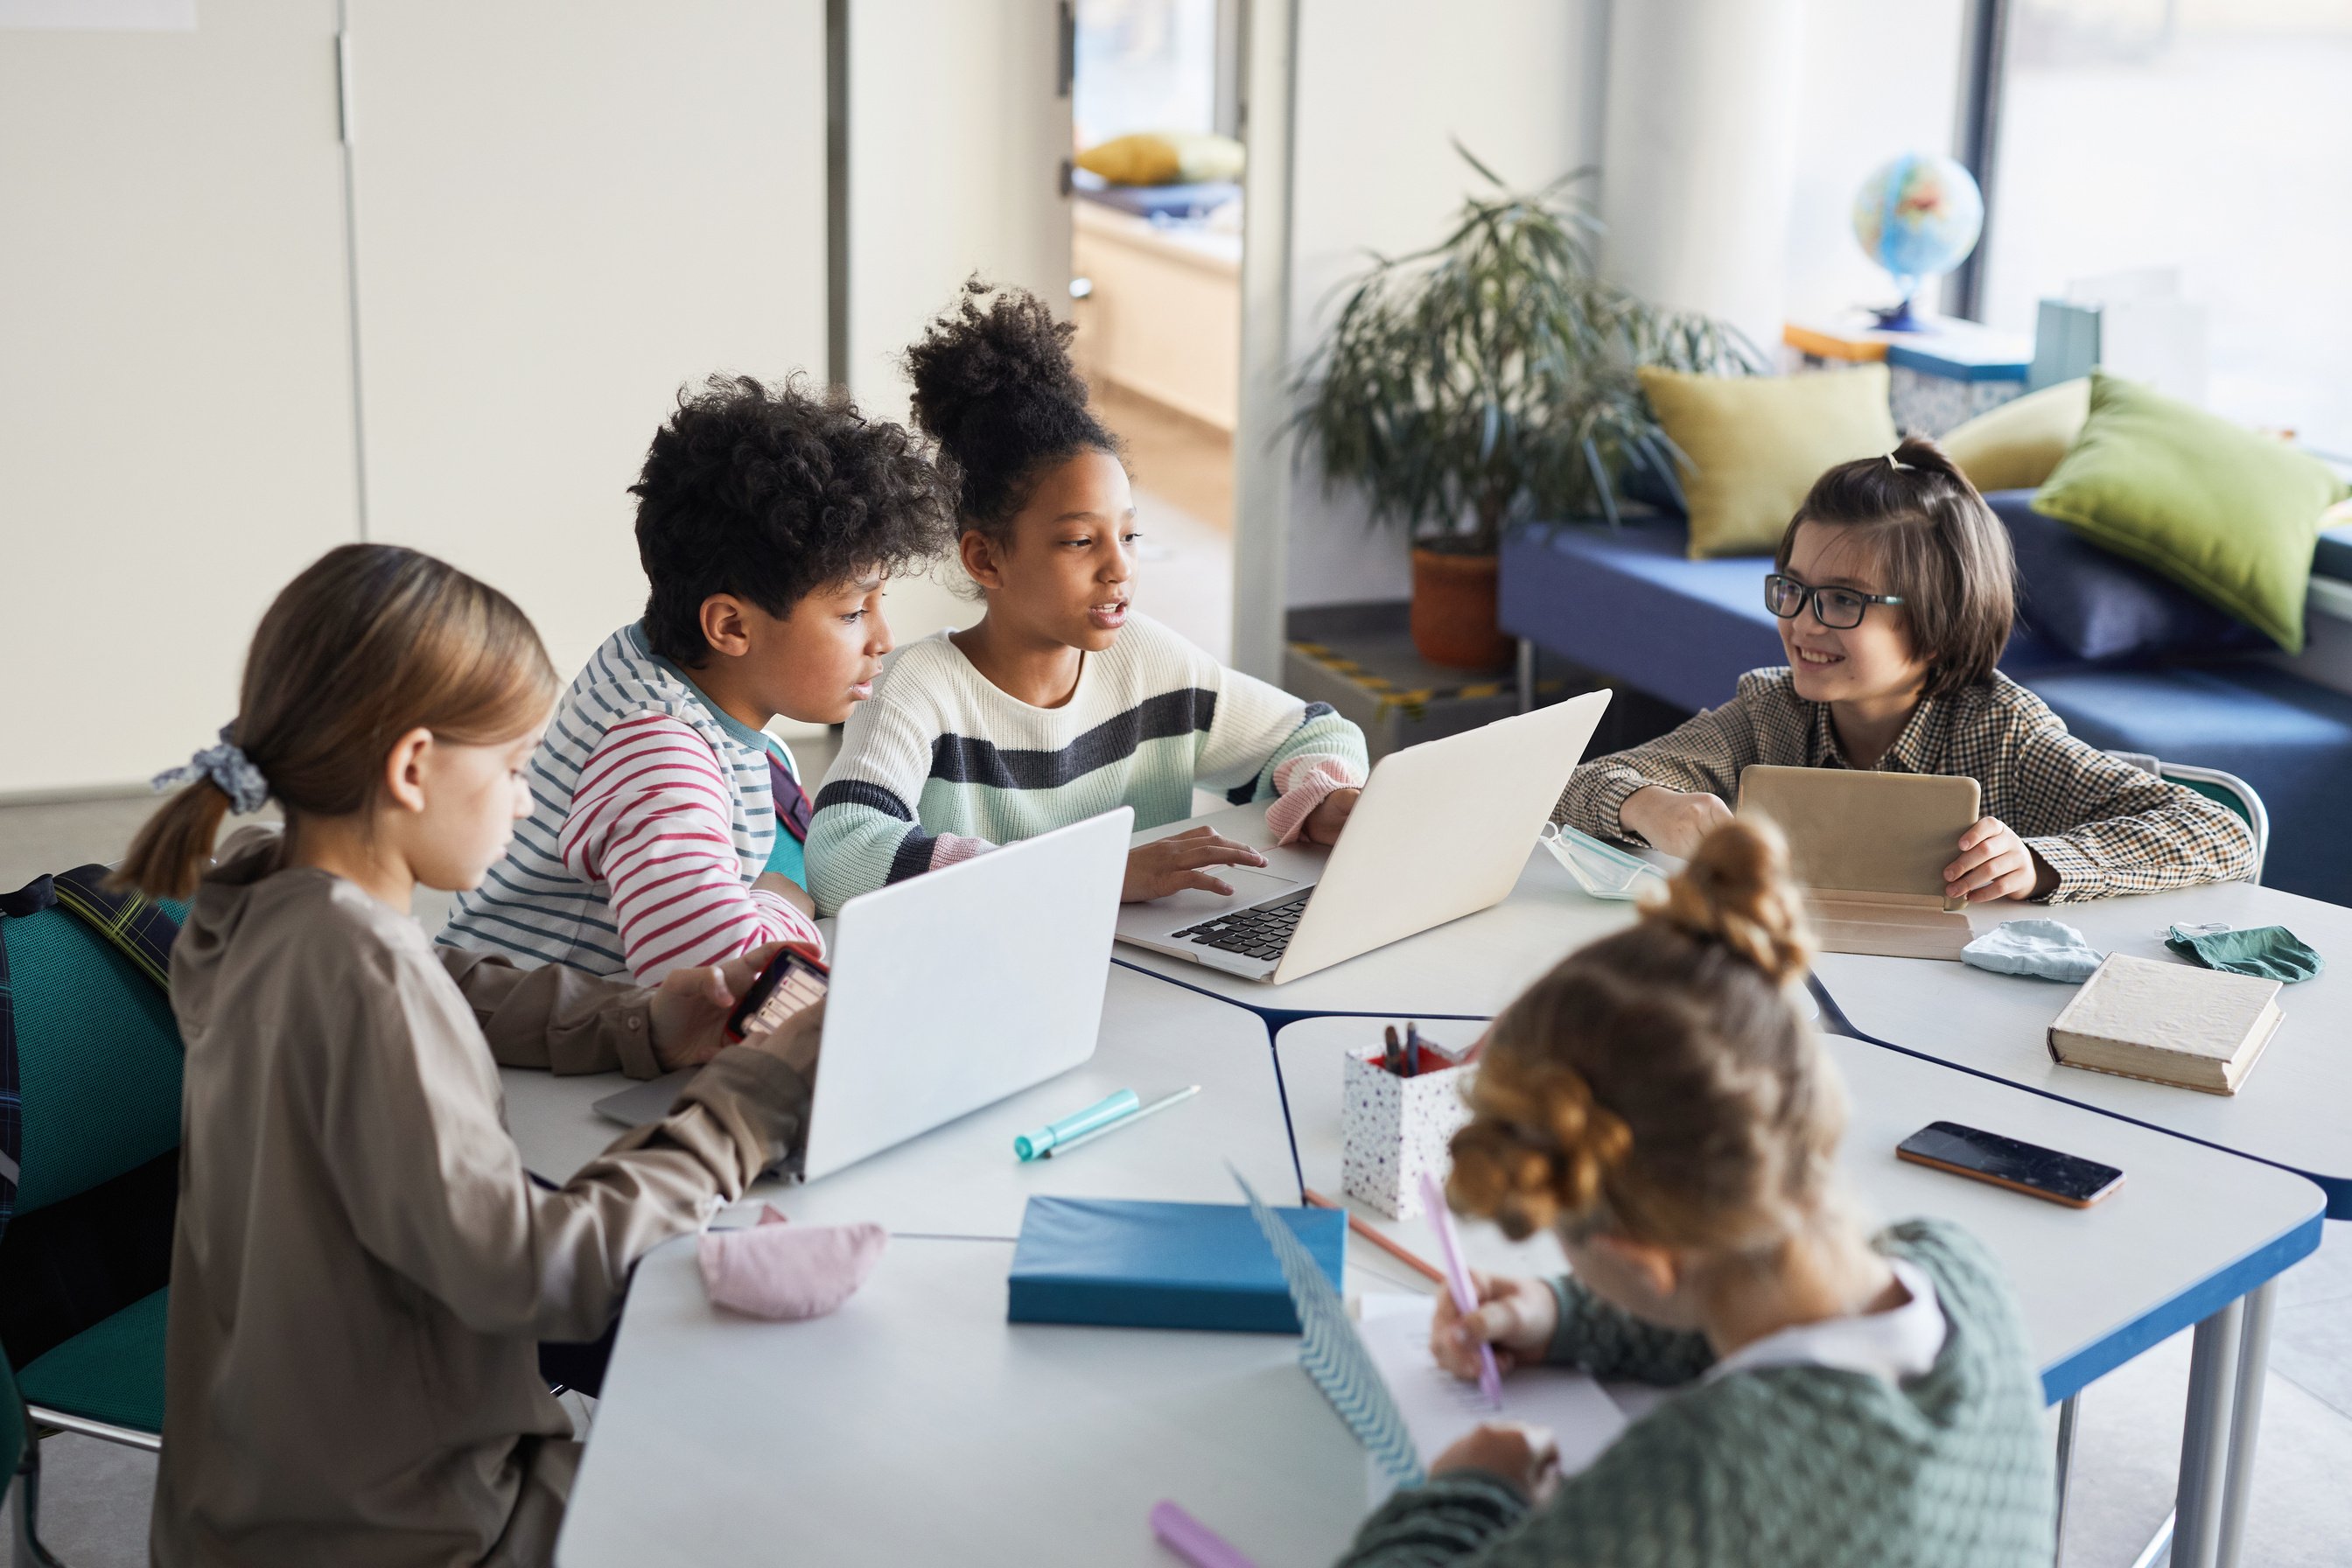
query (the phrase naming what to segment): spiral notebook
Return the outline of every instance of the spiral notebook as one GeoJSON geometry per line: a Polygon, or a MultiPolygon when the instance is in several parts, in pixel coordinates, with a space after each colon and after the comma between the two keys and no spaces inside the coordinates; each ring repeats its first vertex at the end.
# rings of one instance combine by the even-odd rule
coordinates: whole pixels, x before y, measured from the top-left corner
{"type": "Polygon", "coordinates": [[[1361,1326],[1350,1319],[1342,1298],[1275,1210],[1264,1204],[1236,1171],[1235,1179],[1283,1268],[1304,1332],[1299,1362],[1368,1451],[1370,1497],[1376,1502],[1396,1488],[1422,1484],[1427,1464],[1475,1426],[1489,1419],[1525,1422],[1550,1429],[1559,1446],[1561,1471],[1571,1475],[1588,1465],[1624,1430],[1629,1419],[1614,1399],[1591,1377],[1570,1368],[1521,1368],[1503,1384],[1503,1409],[1488,1407],[1475,1384],[1464,1384],[1438,1366],[1427,1345],[1433,1298],[1389,1295],[1366,1296],[1361,1326]]]}

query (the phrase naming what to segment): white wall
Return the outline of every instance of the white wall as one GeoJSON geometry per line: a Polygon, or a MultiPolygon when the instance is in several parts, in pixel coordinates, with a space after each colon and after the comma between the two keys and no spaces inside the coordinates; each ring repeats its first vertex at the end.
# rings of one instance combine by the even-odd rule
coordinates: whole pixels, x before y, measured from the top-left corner
{"type": "Polygon", "coordinates": [[[1602,165],[1603,271],[1640,297],[1662,307],[1703,313],[1731,323],[1762,344],[1778,338],[1784,305],[1784,266],[1805,24],[1804,0],[1648,0],[1613,12],[1610,35],[1602,165]]]}
{"type": "MultiPolygon", "coordinates": [[[[1295,358],[1303,362],[1329,321],[1334,287],[1363,267],[1367,248],[1395,254],[1438,240],[1475,177],[1450,145],[1454,137],[1514,184],[1532,187],[1599,157],[1606,0],[1456,0],[1439,8],[1420,0],[1298,0],[1292,202],[1291,341],[1295,358]]],[[[1405,542],[1397,530],[1367,532],[1361,498],[1343,493],[1326,498],[1311,465],[1295,481],[1289,524],[1287,603],[1297,606],[1403,597],[1409,585],[1405,542]]]]}
{"type": "MultiPolygon", "coordinates": [[[[875,418],[905,419],[909,388],[898,360],[934,315],[954,303],[963,280],[976,270],[990,280],[1029,288],[1066,315],[1071,254],[1070,202],[1059,193],[1060,162],[1071,153],[1070,100],[1055,95],[1059,43],[1055,0],[850,0],[849,384],[862,410],[875,418]]],[[[938,581],[897,582],[888,589],[886,615],[898,641],[977,620],[982,605],[954,595],[938,581]]]]}
{"type": "Polygon", "coordinates": [[[632,483],[681,385],[725,370],[779,379],[805,369],[821,387],[825,371],[824,24],[822,0],[739,5],[724,0],[671,0],[654,7],[617,0],[351,0],[356,210],[370,535],[436,553],[509,592],[530,614],[566,679],[613,629],[642,613],[646,589],[634,542],[632,483]]]}
{"type": "Polygon", "coordinates": [[[0,583],[11,678],[0,684],[0,793],[130,784],[184,759],[235,713],[243,654],[260,612],[287,577],[357,531],[341,178],[333,62],[334,0],[205,0],[194,33],[8,32],[0,52],[0,583]]]}
{"type": "Polygon", "coordinates": [[[1852,230],[1853,198],[1869,172],[1902,153],[1955,153],[1965,52],[1965,0],[1808,0],[1800,85],[1794,181],[1789,209],[1786,294],[1791,314],[1822,317],[1861,305],[1892,305],[1895,301],[1888,276],[1864,258],[1852,230]]]}

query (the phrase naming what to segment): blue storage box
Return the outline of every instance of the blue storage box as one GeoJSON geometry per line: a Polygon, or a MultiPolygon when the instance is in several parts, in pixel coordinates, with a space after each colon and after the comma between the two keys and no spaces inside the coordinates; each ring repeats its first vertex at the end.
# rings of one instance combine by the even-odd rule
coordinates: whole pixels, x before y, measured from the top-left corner
{"type": "MultiPolygon", "coordinates": [[[[1032,1196],[1027,1205],[1010,1273],[1008,1316],[1010,1321],[1293,1333],[1301,1327],[1278,1262],[1246,1206],[1032,1196]]],[[[1275,1209],[1339,1290],[1344,1265],[1347,1215],[1338,1209],[1275,1209]]]]}

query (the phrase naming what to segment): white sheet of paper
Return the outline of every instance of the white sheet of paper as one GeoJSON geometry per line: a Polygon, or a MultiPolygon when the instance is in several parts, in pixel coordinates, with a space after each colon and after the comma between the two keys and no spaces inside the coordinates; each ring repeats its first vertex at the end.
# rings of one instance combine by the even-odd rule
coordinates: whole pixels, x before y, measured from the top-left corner
{"type": "MultiPolygon", "coordinates": [[[[1628,1417],[1602,1386],[1587,1373],[1563,1367],[1522,1366],[1504,1379],[1502,1409],[1489,1407],[1476,1383],[1460,1381],[1437,1364],[1427,1345],[1435,1299],[1421,1295],[1366,1294],[1360,1298],[1359,1330],[1363,1343],[1394,1398],[1424,1467],[1476,1426],[1492,1419],[1522,1423],[1549,1429],[1559,1445],[1561,1473],[1571,1476],[1588,1467],[1627,1427],[1628,1417]]],[[[1378,1466],[1371,1467],[1375,1500],[1387,1495],[1378,1466]]]]}

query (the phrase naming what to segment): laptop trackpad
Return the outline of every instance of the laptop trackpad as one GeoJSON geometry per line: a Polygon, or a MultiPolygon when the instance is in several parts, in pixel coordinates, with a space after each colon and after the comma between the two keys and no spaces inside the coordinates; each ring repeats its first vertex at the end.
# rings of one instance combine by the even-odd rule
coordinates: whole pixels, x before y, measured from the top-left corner
{"type": "Polygon", "coordinates": [[[1162,931],[1173,933],[1222,912],[1252,906],[1286,890],[1296,890],[1302,885],[1294,878],[1237,866],[1208,867],[1207,871],[1236,889],[1230,897],[1196,889],[1185,889],[1155,900],[1148,906],[1153,914],[1167,917],[1162,931]]]}

